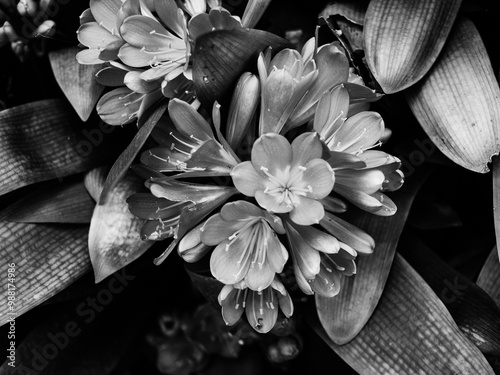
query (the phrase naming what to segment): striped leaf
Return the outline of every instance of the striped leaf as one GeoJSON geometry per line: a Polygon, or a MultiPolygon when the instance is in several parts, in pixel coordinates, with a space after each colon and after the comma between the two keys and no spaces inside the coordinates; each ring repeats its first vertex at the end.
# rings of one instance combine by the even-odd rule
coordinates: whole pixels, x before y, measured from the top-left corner
{"type": "Polygon", "coordinates": [[[383,374],[388,375],[416,374],[437,375],[449,374],[474,375],[493,375],[494,372],[478,348],[465,338],[442,303],[427,284],[400,255],[396,255],[391,272],[379,304],[373,315],[361,332],[349,343],[339,346],[330,339],[312,313],[309,317],[309,321],[313,328],[333,350],[357,372],[361,375],[383,374]]]}
{"type": "Polygon", "coordinates": [[[500,91],[486,50],[477,29],[472,22],[464,18],[459,18],[438,60],[426,77],[406,92],[406,97],[411,109],[423,128],[436,146],[449,158],[456,163],[470,170],[483,173],[488,171],[487,163],[491,161],[492,156],[500,152],[500,138],[498,126],[500,122],[500,91]]]}
{"type": "Polygon", "coordinates": [[[498,306],[500,306],[500,265],[497,247],[495,247],[491,252],[481,270],[476,282],[483,290],[489,294],[491,298],[495,301],[498,306]]]}
{"type": "Polygon", "coordinates": [[[410,0],[406,1],[394,0],[371,0],[365,16],[364,32],[366,60],[371,71],[382,88],[388,94],[397,92],[409,87],[421,79],[429,70],[437,58],[449,34],[461,4],[461,0],[410,0]]]}
{"type": "Polygon", "coordinates": [[[100,144],[94,145],[85,137],[87,129],[82,129],[82,124],[65,101],[50,99],[31,103],[8,109],[0,112],[0,195],[33,183],[58,178],[85,171],[96,166],[104,160],[109,152],[109,148],[107,149],[100,144]]]}

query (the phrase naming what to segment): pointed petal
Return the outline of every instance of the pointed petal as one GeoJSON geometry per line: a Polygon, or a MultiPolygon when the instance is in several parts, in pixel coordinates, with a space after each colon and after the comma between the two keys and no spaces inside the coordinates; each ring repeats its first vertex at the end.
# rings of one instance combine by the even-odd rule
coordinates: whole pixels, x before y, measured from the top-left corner
{"type": "Polygon", "coordinates": [[[310,188],[311,191],[306,193],[306,197],[316,199],[320,199],[326,197],[331,192],[336,180],[336,173],[334,173],[329,164],[324,159],[313,159],[307,163],[305,167],[307,169],[303,172],[302,179],[305,186],[310,188]]]}
{"type": "Polygon", "coordinates": [[[320,221],[320,225],[331,234],[339,240],[349,245],[359,253],[367,254],[371,254],[375,248],[375,243],[372,237],[357,227],[329,213],[325,213],[324,218],[320,221]]]}
{"type": "Polygon", "coordinates": [[[123,86],[123,82],[124,78],[128,71],[112,67],[107,67],[98,71],[96,77],[97,82],[105,86],[118,87],[123,86]]]}
{"type": "Polygon", "coordinates": [[[288,259],[288,252],[275,234],[273,234],[268,240],[267,260],[271,269],[276,273],[282,273],[284,266],[288,259]]]}
{"type": "Polygon", "coordinates": [[[324,215],[324,209],[322,204],[316,200],[304,197],[300,197],[298,204],[290,213],[290,219],[295,223],[301,225],[309,225],[318,224],[324,215]]]}
{"type": "Polygon", "coordinates": [[[158,198],[149,193],[137,193],[128,197],[126,201],[129,206],[129,209],[131,213],[139,218],[151,220],[160,219],[168,219],[179,216],[182,208],[187,204],[170,201],[164,198],[158,198]]]}
{"type": "Polygon", "coordinates": [[[358,169],[366,167],[366,164],[359,156],[344,152],[330,151],[330,157],[328,160],[328,162],[333,169],[345,168],[349,168],[358,169]]]}
{"type": "Polygon", "coordinates": [[[292,224],[294,228],[300,235],[303,239],[306,242],[315,249],[324,253],[333,254],[338,253],[340,249],[340,244],[338,240],[334,237],[326,233],[311,226],[294,225],[292,224]]]}
{"type": "Polygon", "coordinates": [[[264,217],[264,211],[255,205],[249,202],[240,200],[234,202],[228,203],[222,207],[221,212],[221,216],[225,221],[230,222],[237,220],[244,220],[251,219],[257,217],[264,217]]]}
{"type": "Polygon", "coordinates": [[[275,271],[271,269],[270,264],[267,261],[262,265],[262,269],[258,263],[253,263],[250,267],[246,276],[245,281],[249,288],[255,291],[261,291],[266,288],[270,286],[275,276],[275,271]]]}
{"type": "Polygon", "coordinates": [[[124,84],[131,90],[137,93],[145,94],[155,90],[160,87],[160,83],[155,81],[151,82],[147,82],[143,80],[139,77],[141,73],[136,71],[131,71],[126,74],[124,78],[124,84]]]}
{"type": "Polygon", "coordinates": [[[270,212],[275,213],[284,213],[289,212],[293,210],[293,206],[286,203],[286,202],[278,200],[280,197],[273,194],[264,193],[263,189],[255,192],[255,198],[259,205],[263,208],[270,212]]]}
{"type": "Polygon", "coordinates": [[[326,210],[333,213],[342,213],[346,211],[347,209],[347,205],[340,199],[335,197],[329,196],[319,200],[323,205],[325,209],[326,210]]]}
{"type": "Polygon", "coordinates": [[[102,64],[106,62],[104,61],[99,58],[100,54],[100,50],[96,49],[85,49],[77,53],[76,58],[79,64],[85,65],[89,65],[102,64]]]}
{"type": "Polygon", "coordinates": [[[335,269],[328,268],[322,265],[320,271],[315,278],[311,283],[311,287],[317,295],[324,297],[329,298],[336,296],[340,291],[341,286],[340,277],[340,273],[335,269]]]}
{"type": "Polygon", "coordinates": [[[183,37],[184,31],[182,24],[179,21],[178,13],[180,9],[179,8],[174,0],[154,0],[154,6],[157,13],[162,22],[179,37],[183,37]]]}
{"type": "Polygon", "coordinates": [[[122,0],[90,0],[90,9],[97,23],[101,25],[105,28],[111,33],[118,36],[118,32],[116,28],[116,21],[117,15],[122,5],[122,0]]]}
{"type": "Polygon", "coordinates": [[[265,185],[267,180],[258,173],[255,169],[253,165],[250,161],[246,161],[237,165],[231,172],[231,175],[234,185],[238,191],[247,196],[253,197],[257,191],[265,189],[265,185]]]}
{"type": "Polygon", "coordinates": [[[327,141],[339,128],[347,117],[349,108],[349,95],[347,90],[342,84],[323,94],[320,99],[317,107],[314,119],[314,130],[320,134],[321,138],[327,141]]]}
{"type": "MultiPolygon", "coordinates": [[[[245,310],[248,321],[251,327],[258,332],[263,333],[269,332],[275,325],[278,315],[278,306],[273,305],[266,303],[262,300],[262,296],[257,293],[259,292],[249,291],[249,293],[245,310]]],[[[273,291],[266,290],[262,292],[265,296],[273,291]]]]}
{"type": "Polygon", "coordinates": [[[286,109],[293,96],[294,88],[296,84],[293,78],[289,72],[284,70],[273,70],[270,74],[262,88],[262,96],[261,113],[259,125],[259,134],[262,135],[267,133],[271,133],[279,131],[276,126],[286,109]]]}
{"type": "Polygon", "coordinates": [[[153,195],[175,201],[190,201],[197,204],[215,200],[224,195],[229,191],[234,190],[230,187],[222,186],[187,183],[183,183],[175,181],[165,182],[151,183],[149,187],[153,195]]]}
{"type": "Polygon", "coordinates": [[[87,47],[100,49],[105,47],[109,44],[120,40],[120,38],[115,35],[113,35],[108,31],[102,27],[96,22],[90,22],[80,26],[77,33],[78,37],[78,41],[87,47]]]}
{"type": "Polygon", "coordinates": [[[320,269],[320,257],[319,252],[307,244],[297,231],[293,227],[293,226],[285,220],[285,226],[290,243],[294,264],[296,264],[300,270],[303,276],[306,280],[310,280],[314,279],[315,275],[319,273],[320,269]]]}
{"type": "Polygon", "coordinates": [[[213,276],[218,280],[226,284],[234,284],[244,279],[247,273],[251,263],[250,259],[251,249],[248,249],[248,245],[251,239],[250,236],[250,231],[244,231],[229,246],[229,240],[224,241],[217,246],[213,252],[210,259],[210,270],[213,276]]]}
{"type": "Polygon", "coordinates": [[[333,138],[329,143],[330,150],[335,151],[339,151],[349,153],[356,153],[372,146],[380,140],[384,129],[384,122],[378,113],[369,111],[365,111],[357,114],[347,120],[341,128],[337,132],[333,138]]]}
{"type": "Polygon", "coordinates": [[[244,294],[242,290],[234,288],[230,285],[225,285],[221,291],[219,295],[219,302],[222,308],[222,316],[226,324],[231,326],[238,322],[242,315],[245,310],[240,300],[240,294],[244,294]],[[228,288],[231,292],[227,292],[228,288]],[[227,293],[227,295],[223,295],[227,293]]]}
{"type": "Polygon", "coordinates": [[[272,175],[277,176],[290,167],[292,160],[292,148],[287,139],[280,135],[273,133],[269,133],[261,136],[253,145],[251,159],[256,171],[261,171],[261,167],[267,168],[268,172],[272,175]]]}
{"type": "Polygon", "coordinates": [[[295,138],[291,145],[293,154],[292,167],[297,166],[304,166],[313,159],[320,158],[322,155],[323,150],[321,141],[319,139],[317,133],[307,132],[309,133],[304,133],[295,138]]]}
{"type": "Polygon", "coordinates": [[[359,190],[368,194],[372,194],[381,189],[385,179],[384,173],[379,170],[354,170],[349,169],[345,170],[339,170],[335,172],[335,190],[341,185],[344,187],[359,190]]]}
{"type": "Polygon", "coordinates": [[[188,137],[193,136],[201,141],[206,141],[210,139],[214,139],[214,135],[209,125],[205,120],[192,106],[185,102],[177,99],[174,99],[170,101],[168,109],[170,116],[178,131],[182,134],[188,137]]]}
{"type": "Polygon", "coordinates": [[[243,227],[247,223],[239,221],[227,221],[222,218],[220,214],[216,214],[208,219],[203,227],[201,231],[201,240],[204,244],[212,246],[216,246],[225,241],[237,231],[243,227]]]}
{"type": "Polygon", "coordinates": [[[193,153],[191,157],[186,162],[186,167],[196,169],[194,170],[202,169],[206,171],[210,171],[227,173],[229,175],[233,169],[237,164],[236,160],[217,142],[212,139],[207,141],[193,153]]]}
{"type": "Polygon", "coordinates": [[[167,31],[159,22],[152,18],[140,15],[136,15],[127,18],[123,23],[120,29],[122,37],[126,42],[137,48],[145,48],[149,51],[154,52],[161,51],[165,51],[172,48],[180,50],[185,50],[185,43],[183,40],[167,31]]]}
{"type": "Polygon", "coordinates": [[[374,213],[380,210],[383,206],[381,202],[376,198],[362,191],[352,188],[337,184],[336,183],[333,190],[347,199],[355,205],[363,210],[369,212],[374,213]]]}
{"type": "Polygon", "coordinates": [[[124,87],[113,90],[103,95],[97,104],[96,108],[99,115],[103,121],[110,125],[122,125],[131,122],[135,119],[140,106],[140,100],[144,94],[134,93],[129,88],[124,87]]]}

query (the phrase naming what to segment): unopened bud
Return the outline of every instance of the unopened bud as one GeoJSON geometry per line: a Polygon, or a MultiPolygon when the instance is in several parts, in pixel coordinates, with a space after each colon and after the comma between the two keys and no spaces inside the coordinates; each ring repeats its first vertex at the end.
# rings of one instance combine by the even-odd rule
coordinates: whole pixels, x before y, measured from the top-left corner
{"type": "Polygon", "coordinates": [[[45,37],[49,37],[53,36],[56,30],[55,29],[55,22],[51,20],[45,20],[37,29],[36,35],[40,35],[45,37]]]}
{"type": "Polygon", "coordinates": [[[270,345],[267,350],[267,356],[270,362],[275,363],[282,363],[293,359],[297,357],[300,352],[301,348],[301,344],[299,340],[294,336],[288,336],[279,339],[278,341],[270,345]]]}
{"type": "Polygon", "coordinates": [[[17,10],[20,15],[23,16],[29,15],[29,16],[33,17],[36,15],[38,8],[37,4],[32,0],[20,0],[17,5],[17,10]]]}
{"type": "Polygon", "coordinates": [[[178,253],[186,262],[191,263],[195,262],[201,259],[208,251],[211,247],[201,242],[201,238],[202,228],[205,223],[205,221],[197,226],[189,232],[183,237],[179,243],[178,248],[178,253]]]}
{"type": "Polygon", "coordinates": [[[40,0],[39,4],[41,11],[46,12],[49,8],[54,2],[54,0],[40,0]]]}
{"type": "Polygon", "coordinates": [[[250,28],[254,28],[264,13],[271,1],[272,0],[249,0],[245,9],[242,19],[242,23],[243,27],[250,28]]]}
{"type": "Polygon", "coordinates": [[[8,21],[5,21],[3,26],[2,28],[6,37],[7,37],[8,41],[12,43],[19,41],[20,39],[16,32],[12,26],[8,21]]]}
{"type": "Polygon", "coordinates": [[[237,148],[246,133],[254,115],[260,99],[260,82],[257,76],[246,71],[239,79],[232,98],[229,110],[227,134],[227,141],[233,149],[237,148]]]}

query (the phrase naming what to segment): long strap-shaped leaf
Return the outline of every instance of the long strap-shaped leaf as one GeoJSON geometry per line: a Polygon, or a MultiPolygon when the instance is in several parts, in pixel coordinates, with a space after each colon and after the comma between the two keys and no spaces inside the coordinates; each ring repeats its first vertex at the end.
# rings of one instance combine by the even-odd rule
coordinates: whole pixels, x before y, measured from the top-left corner
{"type": "Polygon", "coordinates": [[[476,283],[479,286],[490,295],[500,308],[500,265],[497,247],[495,247],[491,252],[482,268],[478,277],[476,283]]]}
{"type": "Polygon", "coordinates": [[[498,251],[498,246],[500,239],[500,159],[498,156],[493,158],[492,166],[493,184],[493,211],[495,232],[497,247],[498,251]]]}
{"type": "Polygon", "coordinates": [[[65,49],[49,52],[49,58],[53,73],[58,83],[66,97],[80,117],[82,121],[87,121],[105,87],[97,82],[95,78],[96,73],[105,66],[104,64],[92,65],[83,65],[78,63],[76,56],[80,49],[76,47],[71,47],[65,49]]]}
{"type": "MultiPolygon", "coordinates": [[[[15,305],[11,311],[7,303],[0,305],[0,325],[5,324],[11,316],[9,313],[14,313],[17,317],[43,302],[69,285],[85,273],[90,270],[90,261],[87,249],[87,236],[88,226],[69,226],[65,227],[58,225],[32,224],[5,222],[5,215],[0,214],[0,257],[2,261],[0,265],[0,271],[4,276],[7,283],[9,265],[15,264],[14,280],[9,281],[15,288],[15,305]]],[[[1,293],[6,302],[8,290],[7,284],[1,293]]]]}
{"type": "Polygon", "coordinates": [[[493,375],[494,372],[478,348],[465,338],[442,303],[426,283],[400,255],[396,255],[384,293],[373,315],[361,332],[349,344],[338,346],[330,339],[312,313],[309,317],[309,321],[313,328],[333,350],[361,375],[411,375],[415,374],[438,375],[448,374],[473,375],[493,375]]]}
{"type": "Polygon", "coordinates": [[[98,203],[101,205],[106,203],[112,191],[127,172],[135,157],[146,141],[154,127],[165,111],[168,105],[168,101],[164,100],[158,106],[139,130],[131,142],[119,157],[113,165],[107,177],[98,203]]]}
{"type": "Polygon", "coordinates": [[[60,178],[87,170],[97,165],[108,151],[103,147],[95,147],[86,139],[82,124],[66,101],[50,99],[27,104],[5,110],[0,113],[0,195],[32,183],[56,178],[60,178]]]}
{"type": "Polygon", "coordinates": [[[458,18],[447,42],[434,66],[424,78],[405,92],[408,104],[423,128],[437,147],[454,162],[470,170],[483,173],[488,171],[487,163],[500,151],[500,90],[485,47],[478,31],[472,22],[464,18],[458,18]]]}
{"type": "Polygon", "coordinates": [[[380,217],[367,213],[358,213],[350,222],[373,236],[376,244],[374,253],[366,257],[360,256],[357,261],[357,274],[343,280],[340,293],[335,297],[327,298],[316,295],[316,301],[319,318],[330,338],[339,345],[345,344],[354,338],[367,322],[378,303],[388,276],[396,249],[397,244],[414,198],[424,178],[419,175],[412,178],[410,186],[404,186],[402,190],[391,195],[398,207],[397,213],[391,217],[380,217]]]}
{"type": "Polygon", "coordinates": [[[76,181],[66,182],[56,185],[50,184],[40,189],[25,196],[9,207],[6,212],[8,221],[31,223],[77,223],[86,224],[90,223],[95,203],[85,188],[82,179],[76,181]]]}

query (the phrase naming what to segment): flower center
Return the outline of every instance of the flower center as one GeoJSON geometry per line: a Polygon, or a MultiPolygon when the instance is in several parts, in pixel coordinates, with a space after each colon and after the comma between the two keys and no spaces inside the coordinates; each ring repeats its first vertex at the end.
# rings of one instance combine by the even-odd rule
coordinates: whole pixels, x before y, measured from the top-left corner
{"type": "Polygon", "coordinates": [[[292,208],[298,206],[298,196],[305,196],[313,191],[311,185],[306,185],[302,178],[304,173],[307,169],[307,167],[299,166],[290,173],[290,167],[287,167],[281,179],[273,175],[269,172],[268,168],[261,166],[260,170],[265,173],[270,183],[265,188],[264,193],[275,196],[276,200],[279,204],[284,204],[288,208],[292,208]]]}

